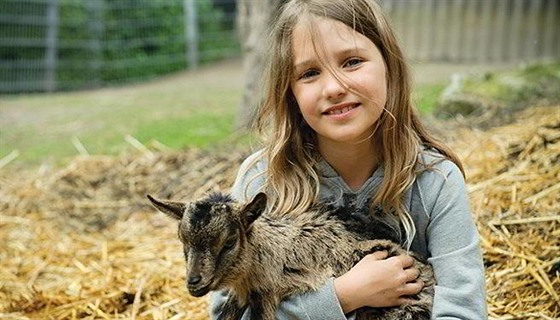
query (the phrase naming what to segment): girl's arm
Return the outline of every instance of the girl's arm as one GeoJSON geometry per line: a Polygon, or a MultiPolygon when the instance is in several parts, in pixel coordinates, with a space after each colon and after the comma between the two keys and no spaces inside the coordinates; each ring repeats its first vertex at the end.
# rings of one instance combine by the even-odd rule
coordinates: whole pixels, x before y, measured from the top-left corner
{"type": "MultiPolygon", "coordinates": [[[[281,302],[279,308],[276,313],[276,319],[282,320],[285,319],[323,319],[338,320],[354,319],[354,317],[346,317],[341,308],[334,291],[333,279],[331,278],[321,287],[318,290],[304,294],[291,296],[281,302]]],[[[210,313],[211,319],[221,320],[221,308],[228,298],[225,292],[216,292],[211,295],[210,302],[210,313]]],[[[241,320],[250,320],[248,314],[250,313],[246,311],[241,320]]]]}
{"type": "Polygon", "coordinates": [[[485,282],[484,267],[479,242],[479,237],[477,229],[470,212],[468,202],[468,195],[463,177],[457,166],[449,161],[444,161],[436,166],[437,171],[428,171],[421,175],[418,180],[422,198],[429,220],[426,232],[427,241],[430,258],[428,260],[433,267],[437,283],[435,287],[435,292],[432,319],[487,319],[485,282]]]}

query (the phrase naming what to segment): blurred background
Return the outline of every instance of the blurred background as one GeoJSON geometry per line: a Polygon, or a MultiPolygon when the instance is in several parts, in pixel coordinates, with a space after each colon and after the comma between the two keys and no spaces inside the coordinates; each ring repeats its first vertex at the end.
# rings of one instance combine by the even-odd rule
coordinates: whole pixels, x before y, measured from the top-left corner
{"type": "MultiPolygon", "coordinates": [[[[136,82],[234,57],[240,57],[242,53],[238,31],[237,14],[250,15],[260,8],[239,11],[235,0],[1,0],[0,5],[0,89],[2,93],[73,90],[136,82]]],[[[410,59],[417,62],[439,62],[467,64],[491,64],[516,63],[558,58],[560,47],[560,6],[558,0],[385,0],[383,5],[390,16],[410,59]]],[[[275,1],[263,1],[263,5],[273,6],[275,1]]]]}
{"type": "MultiPolygon", "coordinates": [[[[143,143],[153,138],[170,147],[201,146],[212,144],[236,132],[250,117],[257,95],[255,83],[262,64],[260,57],[268,19],[280,0],[0,0],[0,158],[16,152],[21,163],[49,163],[58,158],[75,154],[78,144],[80,152],[112,154],[128,146],[122,137],[130,134],[143,143]]],[[[420,110],[431,112],[452,74],[505,70],[528,64],[559,61],[560,57],[560,4],[558,0],[384,0],[382,4],[390,16],[406,53],[414,68],[420,110]]]]}
{"type": "MultiPolygon", "coordinates": [[[[281,0],[0,0],[0,319],[208,319],[206,299],[189,297],[184,286],[184,262],[174,223],[155,213],[144,195],[190,200],[214,189],[229,190],[241,161],[258,145],[245,127],[258,101],[259,77],[268,21],[281,0]]],[[[486,271],[490,319],[558,319],[560,315],[560,214],[560,0],[385,0],[380,2],[389,15],[412,68],[415,86],[413,98],[424,121],[457,152],[465,168],[472,213],[479,229],[486,271]]]]}

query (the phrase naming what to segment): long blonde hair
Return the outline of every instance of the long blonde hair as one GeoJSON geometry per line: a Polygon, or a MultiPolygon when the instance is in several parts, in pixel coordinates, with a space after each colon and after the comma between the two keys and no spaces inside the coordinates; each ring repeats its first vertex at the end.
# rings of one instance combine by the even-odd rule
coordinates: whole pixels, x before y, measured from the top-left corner
{"type": "Polygon", "coordinates": [[[404,194],[414,181],[420,164],[418,156],[422,147],[435,149],[463,169],[457,156],[447,147],[429,134],[421,123],[411,100],[412,88],[409,69],[393,31],[379,5],[374,0],[292,0],[285,3],[274,17],[268,47],[268,61],[264,76],[265,84],[263,102],[258,110],[253,124],[256,131],[266,138],[262,155],[268,163],[266,175],[266,189],[272,202],[271,211],[297,214],[304,211],[319,197],[319,177],[314,167],[320,157],[315,147],[315,135],[311,128],[305,125],[290,86],[293,77],[292,32],[298,22],[309,17],[317,17],[331,19],[341,22],[370,39],[381,52],[387,68],[387,99],[384,111],[378,121],[376,132],[372,136],[380,150],[384,178],[379,191],[371,201],[370,206],[380,206],[384,212],[394,213],[403,224],[409,246],[415,233],[414,225],[404,203],[404,194]]]}

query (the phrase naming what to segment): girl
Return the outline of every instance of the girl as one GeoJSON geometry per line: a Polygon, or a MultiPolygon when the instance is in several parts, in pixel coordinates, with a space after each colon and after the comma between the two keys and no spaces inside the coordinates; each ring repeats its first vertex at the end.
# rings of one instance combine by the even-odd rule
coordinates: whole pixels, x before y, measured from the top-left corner
{"type": "MultiPolygon", "coordinates": [[[[250,156],[242,165],[232,190],[233,196],[242,201],[250,200],[257,192],[264,191],[268,194],[271,214],[300,214],[316,200],[360,208],[354,214],[365,223],[383,223],[393,228],[405,247],[419,254],[433,265],[437,281],[432,315],[433,319],[486,319],[485,281],[477,231],[469,211],[462,167],[456,155],[424,129],[412,105],[409,71],[391,28],[378,5],[372,0],[289,0],[280,9],[274,20],[266,77],[265,98],[257,114],[255,127],[268,138],[263,149],[250,156]]],[[[412,258],[408,256],[387,257],[385,252],[377,252],[367,256],[343,276],[329,279],[319,290],[284,300],[277,314],[277,319],[352,319],[353,311],[361,307],[385,307],[398,306],[407,302],[406,296],[419,292],[424,285],[417,281],[418,271],[412,268],[412,258]]],[[[221,306],[227,298],[227,293],[214,293],[211,302],[212,318],[219,319],[221,306]]]]}

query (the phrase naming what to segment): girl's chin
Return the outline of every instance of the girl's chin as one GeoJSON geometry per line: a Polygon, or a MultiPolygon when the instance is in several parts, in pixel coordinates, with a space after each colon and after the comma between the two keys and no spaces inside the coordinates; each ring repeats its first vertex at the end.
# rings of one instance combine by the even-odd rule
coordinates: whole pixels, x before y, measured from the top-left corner
{"type": "Polygon", "coordinates": [[[357,146],[369,141],[373,135],[370,131],[370,133],[363,134],[365,133],[359,134],[349,134],[351,133],[337,135],[319,136],[318,139],[319,143],[322,144],[336,145],[347,146],[355,145],[357,146]]]}

